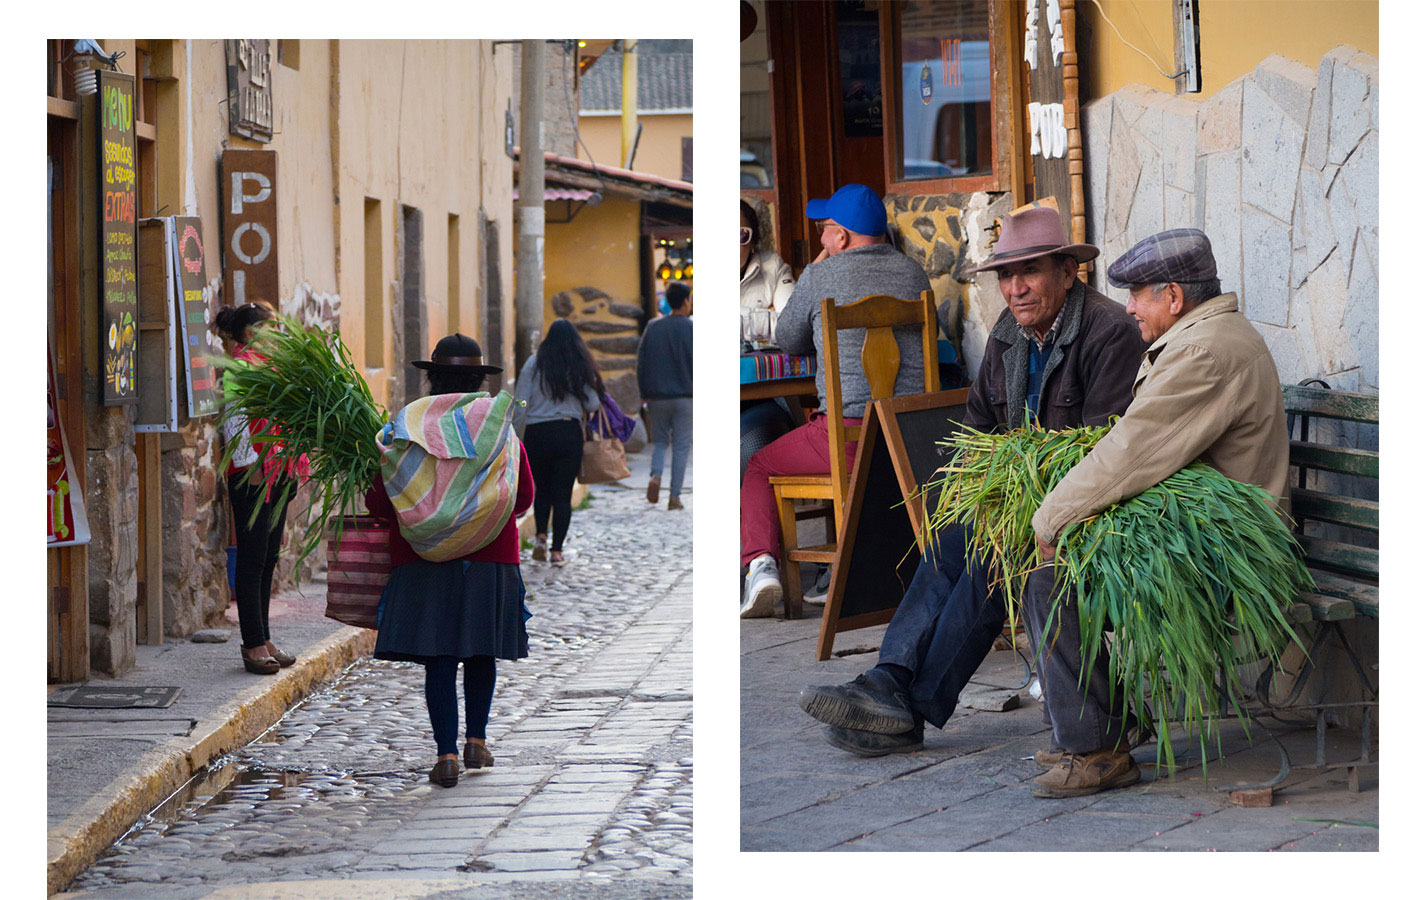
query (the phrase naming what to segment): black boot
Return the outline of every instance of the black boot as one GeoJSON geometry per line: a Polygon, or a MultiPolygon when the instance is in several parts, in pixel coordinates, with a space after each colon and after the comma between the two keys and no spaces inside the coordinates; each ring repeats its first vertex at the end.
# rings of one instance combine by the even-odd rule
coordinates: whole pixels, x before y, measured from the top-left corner
{"type": "Polygon", "coordinates": [[[809,686],[800,693],[799,704],[810,716],[828,725],[889,735],[906,733],[917,727],[917,719],[904,690],[888,673],[878,667],[867,671],[849,683],[838,685],[809,686]]]}

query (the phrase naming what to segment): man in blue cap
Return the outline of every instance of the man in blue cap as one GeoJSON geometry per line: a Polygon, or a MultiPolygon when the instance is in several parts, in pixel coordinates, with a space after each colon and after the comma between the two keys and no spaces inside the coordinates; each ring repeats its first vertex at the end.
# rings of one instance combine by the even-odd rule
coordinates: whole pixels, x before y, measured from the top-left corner
{"type": "MultiPolygon", "coordinates": [[[[869,186],[854,184],[842,187],[829,199],[812,199],[805,210],[821,235],[822,251],[803,272],[776,323],[776,339],[783,351],[799,355],[822,355],[820,307],[823,298],[832,297],[839,306],[876,294],[915,299],[932,286],[921,266],[892,247],[886,240],[887,215],[880,197],[869,186]]],[[[745,618],[771,616],[782,592],[778,569],[781,547],[781,532],[769,476],[830,472],[828,430],[825,415],[819,411],[805,424],[758,451],[749,462],[740,495],[740,563],[749,569],[739,615],[745,618]]],[[[845,331],[838,337],[843,414],[846,426],[858,425],[870,400],[870,387],[860,365],[863,331],[845,331]]],[[[924,391],[924,360],[919,339],[899,339],[900,363],[894,391],[899,396],[924,391]]],[[[825,372],[819,367],[816,377],[818,395],[825,398],[825,372]]],[[[855,443],[846,445],[848,468],[854,459],[855,443]]]]}

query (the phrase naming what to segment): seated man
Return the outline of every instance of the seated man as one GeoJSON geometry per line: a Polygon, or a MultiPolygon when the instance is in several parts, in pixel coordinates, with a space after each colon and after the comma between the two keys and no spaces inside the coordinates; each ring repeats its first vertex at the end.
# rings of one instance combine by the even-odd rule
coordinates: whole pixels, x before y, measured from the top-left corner
{"type": "MultiPolygon", "coordinates": [[[[1279,506],[1285,496],[1288,478],[1289,440],[1281,386],[1275,363],[1261,335],[1241,313],[1235,293],[1222,294],[1210,245],[1203,231],[1177,228],[1142,240],[1108,268],[1109,282],[1131,290],[1127,310],[1139,321],[1142,337],[1150,342],[1132,388],[1134,399],[1114,428],[1047,495],[1031,521],[1043,559],[1053,558],[1057,536],[1063,529],[1150,488],[1197,459],[1233,479],[1263,487],[1279,506]]],[[[1104,698],[1090,700],[1077,691],[1082,663],[1076,605],[1065,605],[1053,630],[1034,644],[1054,647],[1041,664],[1054,731],[1054,746],[1066,751],[1044,760],[1053,764],[1034,784],[1035,796],[1067,798],[1134,781],[1140,776],[1125,744],[1118,746],[1109,731],[1081,743],[1070,739],[1064,720],[1088,715],[1104,698]]],[[[1051,610],[1052,564],[1031,577],[1023,605],[1031,636],[1040,634],[1051,610]]],[[[1106,671],[1105,657],[1094,664],[1106,671]]]]}
{"type": "MultiPolygon", "coordinates": [[[[866,185],[846,185],[828,200],[812,199],[806,207],[807,217],[816,220],[824,249],[804,271],[776,322],[777,344],[789,354],[822,356],[820,305],[823,298],[832,297],[839,306],[879,293],[913,300],[931,286],[921,266],[886,243],[887,216],[881,198],[866,185]]],[[[830,471],[828,427],[824,412],[816,412],[808,422],[757,451],[749,461],[740,496],[741,564],[749,568],[740,613],[744,618],[770,616],[782,594],[777,562],[781,554],[781,529],[769,476],[796,474],[822,474],[830,471]]],[[[870,398],[870,386],[859,364],[864,332],[848,331],[839,335],[840,378],[844,420],[848,426],[859,424],[870,398]]],[[[895,384],[896,395],[918,394],[924,390],[923,352],[918,338],[899,340],[900,362],[895,384]]],[[[816,377],[817,395],[825,398],[825,370],[819,366],[816,377]]],[[[852,465],[855,442],[846,445],[847,465],[852,465]]]]}
{"type": "MultiPolygon", "coordinates": [[[[1030,207],[1005,218],[992,260],[974,271],[995,271],[1007,306],[991,331],[977,377],[969,392],[963,424],[979,430],[1002,431],[1021,426],[1026,411],[1046,429],[1063,429],[1104,424],[1127,410],[1132,382],[1144,348],[1141,332],[1122,306],[1077,279],[1078,263],[1097,257],[1097,247],[1069,243],[1059,213],[1046,207],[1030,207]]],[[[829,726],[823,735],[830,744],[867,757],[921,748],[924,720],[942,728],[954,710],[961,691],[990,650],[1005,621],[1004,600],[989,588],[986,564],[981,559],[966,567],[967,526],[946,531],[927,551],[883,638],[877,666],[846,685],[806,687],[800,700],[803,709],[829,726]]],[[[1058,729],[1081,729],[1075,710],[1054,719],[1058,729]]],[[[1108,735],[1121,725],[1108,720],[1108,735]]],[[[1109,686],[1099,685],[1105,703],[1109,686]]]]}

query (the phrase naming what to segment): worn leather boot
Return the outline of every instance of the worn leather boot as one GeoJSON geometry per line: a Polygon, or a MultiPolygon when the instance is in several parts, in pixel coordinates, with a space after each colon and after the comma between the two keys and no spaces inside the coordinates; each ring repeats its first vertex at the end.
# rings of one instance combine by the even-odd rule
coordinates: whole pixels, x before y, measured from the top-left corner
{"type": "Polygon", "coordinates": [[[802,690],[799,696],[799,705],[810,716],[828,725],[891,735],[907,733],[917,726],[917,718],[905,694],[889,675],[877,668],[869,670],[847,684],[810,686],[802,690]]]}
{"type": "Polygon", "coordinates": [[[1032,791],[1034,796],[1044,798],[1063,798],[1087,795],[1110,789],[1136,784],[1141,778],[1140,770],[1127,749],[1118,750],[1104,749],[1084,754],[1065,753],[1058,763],[1034,781],[1032,791]]]}

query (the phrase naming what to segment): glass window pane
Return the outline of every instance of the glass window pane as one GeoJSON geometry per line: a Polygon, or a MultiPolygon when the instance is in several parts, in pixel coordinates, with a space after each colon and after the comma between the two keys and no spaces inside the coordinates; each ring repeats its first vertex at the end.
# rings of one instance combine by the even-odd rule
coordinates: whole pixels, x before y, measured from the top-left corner
{"type": "Polygon", "coordinates": [[[770,82],[770,64],[767,37],[767,15],[762,0],[754,0],[752,5],[757,15],[757,25],[752,35],[740,43],[740,184],[742,189],[769,189],[773,183],[772,160],[770,82]]]}
{"type": "Polygon", "coordinates": [[[899,120],[901,124],[900,171],[905,180],[932,179],[992,173],[992,127],[987,0],[917,0],[903,6],[899,36],[900,79],[899,120]]]}

